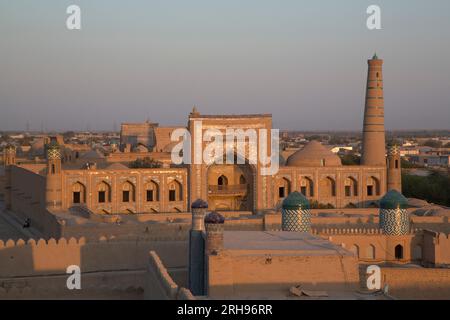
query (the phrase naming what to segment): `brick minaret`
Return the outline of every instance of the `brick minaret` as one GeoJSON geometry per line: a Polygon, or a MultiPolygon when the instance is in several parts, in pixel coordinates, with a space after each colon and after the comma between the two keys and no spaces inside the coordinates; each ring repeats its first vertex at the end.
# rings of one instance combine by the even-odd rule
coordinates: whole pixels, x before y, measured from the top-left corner
{"type": "Polygon", "coordinates": [[[396,190],[402,193],[401,180],[401,159],[399,149],[397,146],[392,146],[388,149],[387,164],[387,187],[388,191],[391,190],[396,190]]]}
{"type": "Polygon", "coordinates": [[[4,156],[5,178],[4,188],[5,200],[5,205],[7,210],[11,209],[12,201],[12,171],[11,173],[12,168],[11,167],[16,164],[16,150],[14,146],[10,145],[9,145],[5,147],[4,152],[4,156]]]}
{"type": "Polygon", "coordinates": [[[54,208],[52,209],[60,208],[62,203],[62,192],[61,163],[61,152],[58,143],[52,141],[47,147],[47,166],[46,185],[45,202],[47,208],[54,208]]]}
{"type": "Polygon", "coordinates": [[[382,71],[383,60],[377,58],[376,53],[371,60],[368,60],[368,71],[364,119],[362,149],[362,154],[361,165],[385,165],[385,139],[384,116],[383,76],[382,71]]]}

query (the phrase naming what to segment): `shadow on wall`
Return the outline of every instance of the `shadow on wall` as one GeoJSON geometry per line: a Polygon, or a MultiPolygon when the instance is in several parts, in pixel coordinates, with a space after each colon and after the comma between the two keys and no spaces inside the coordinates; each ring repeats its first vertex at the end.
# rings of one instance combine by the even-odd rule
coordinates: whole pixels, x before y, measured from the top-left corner
{"type": "Polygon", "coordinates": [[[75,265],[80,266],[82,277],[82,288],[97,288],[118,293],[123,292],[131,297],[136,297],[143,292],[143,279],[148,262],[148,251],[153,250],[159,253],[163,262],[171,269],[179,270],[187,267],[187,241],[144,241],[136,239],[127,241],[102,240],[95,242],[85,242],[84,238],[77,240],[72,238],[68,241],[63,238],[57,241],[51,238],[48,242],[42,239],[38,241],[30,240],[26,243],[22,240],[15,242],[9,239],[6,243],[0,242],[0,296],[25,291],[24,296],[31,295],[32,299],[44,296],[52,298],[89,298],[89,290],[85,297],[76,290],[68,290],[66,283],[69,276],[66,272],[68,266],[75,265]]]}

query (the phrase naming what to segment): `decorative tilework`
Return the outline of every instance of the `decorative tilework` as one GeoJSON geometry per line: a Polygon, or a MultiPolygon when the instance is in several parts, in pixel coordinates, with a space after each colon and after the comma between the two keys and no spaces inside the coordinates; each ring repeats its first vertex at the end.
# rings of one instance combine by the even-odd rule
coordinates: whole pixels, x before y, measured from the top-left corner
{"type": "Polygon", "coordinates": [[[408,234],[410,222],[409,221],[409,215],[406,209],[380,209],[380,227],[386,235],[398,235],[396,236],[408,234]]]}
{"type": "Polygon", "coordinates": [[[282,231],[301,232],[311,232],[311,212],[307,209],[299,209],[295,210],[287,209],[282,209],[282,231]]]}
{"type": "Polygon", "coordinates": [[[59,149],[60,148],[48,148],[47,153],[47,158],[50,160],[61,159],[61,153],[59,149]]]}

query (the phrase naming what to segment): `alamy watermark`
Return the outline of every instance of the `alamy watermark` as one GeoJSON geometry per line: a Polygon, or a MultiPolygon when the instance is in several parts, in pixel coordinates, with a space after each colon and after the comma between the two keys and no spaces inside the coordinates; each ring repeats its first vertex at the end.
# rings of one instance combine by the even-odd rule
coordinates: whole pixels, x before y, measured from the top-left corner
{"type": "Polygon", "coordinates": [[[67,267],[66,272],[68,274],[70,274],[66,282],[66,285],[69,290],[75,290],[73,289],[80,290],[81,288],[81,268],[77,265],[71,265],[67,267]]]}
{"type": "MultiPolygon", "coordinates": [[[[81,8],[77,5],[71,5],[67,7],[66,12],[69,15],[66,20],[66,26],[68,30],[81,30],[81,8]]],[[[366,21],[366,25],[369,30],[381,30],[381,10],[380,6],[376,5],[370,5],[366,10],[366,14],[369,15],[366,21]]]]}
{"type": "Polygon", "coordinates": [[[380,30],[381,28],[381,8],[377,5],[371,5],[367,8],[366,13],[370,15],[369,16],[366,21],[366,25],[369,30],[380,30]]]}
{"type": "Polygon", "coordinates": [[[77,5],[71,5],[67,7],[66,12],[69,15],[66,20],[66,26],[68,30],[81,30],[81,10],[79,6],[77,5]]]}

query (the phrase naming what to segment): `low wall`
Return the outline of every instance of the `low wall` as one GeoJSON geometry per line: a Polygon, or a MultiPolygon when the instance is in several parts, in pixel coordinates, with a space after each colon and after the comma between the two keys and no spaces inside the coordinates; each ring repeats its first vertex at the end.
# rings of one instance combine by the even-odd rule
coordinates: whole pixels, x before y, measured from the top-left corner
{"type": "MultiPolygon", "coordinates": [[[[101,223],[95,222],[82,218],[77,218],[81,223],[75,223],[71,221],[61,226],[60,235],[67,238],[73,237],[77,238],[82,237],[89,239],[96,239],[103,235],[114,236],[117,238],[126,237],[130,235],[140,236],[154,239],[155,240],[187,240],[191,224],[192,215],[189,213],[189,220],[186,214],[161,214],[160,218],[158,215],[152,214],[143,223],[140,216],[138,221],[132,216],[124,218],[122,224],[110,223],[101,223]]],[[[244,215],[239,218],[235,217],[227,219],[226,230],[244,230],[263,231],[263,217],[244,215]]]]}
{"type": "Polygon", "coordinates": [[[401,262],[405,263],[414,261],[419,262],[422,260],[423,252],[428,249],[423,244],[423,233],[418,231],[407,235],[399,236],[388,236],[382,233],[381,229],[338,229],[333,228],[329,229],[313,230],[313,233],[318,235],[355,253],[359,260],[363,262],[366,261],[374,263],[390,261],[401,262]],[[396,258],[395,249],[399,244],[402,248],[402,258],[396,258]]]}
{"type": "Polygon", "coordinates": [[[66,283],[69,275],[53,275],[26,277],[6,278],[0,278],[0,299],[66,299],[70,300],[75,299],[122,299],[143,299],[143,295],[144,291],[143,287],[145,271],[112,271],[110,272],[97,272],[82,274],[80,290],[68,290],[66,283]]]}
{"type": "Polygon", "coordinates": [[[67,267],[71,265],[79,265],[82,273],[103,271],[144,270],[147,265],[148,252],[152,250],[158,253],[165,265],[171,268],[179,268],[186,267],[188,259],[187,254],[188,250],[186,241],[156,241],[133,238],[126,240],[101,239],[95,242],[88,242],[83,238],[78,240],[73,238],[68,240],[62,238],[57,241],[53,239],[46,241],[42,239],[37,241],[31,240],[25,242],[21,239],[16,242],[9,240],[5,243],[0,240],[0,276],[4,278],[12,277],[37,276],[61,274],[66,274],[67,267]]]}
{"type": "Polygon", "coordinates": [[[185,288],[180,287],[175,283],[159,257],[154,251],[150,251],[149,256],[149,261],[144,282],[144,298],[150,300],[192,300],[196,298],[185,288]]]}
{"type": "Polygon", "coordinates": [[[352,256],[316,256],[312,258],[308,256],[284,255],[272,255],[269,263],[265,255],[247,255],[242,251],[239,256],[221,252],[217,255],[208,255],[208,296],[214,298],[221,298],[225,297],[242,298],[247,294],[264,296],[264,292],[277,292],[285,297],[291,286],[302,284],[318,290],[354,290],[359,286],[358,261],[352,256]]]}
{"type": "MultiPolygon", "coordinates": [[[[376,215],[358,215],[359,209],[351,209],[351,212],[346,211],[346,215],[338,216],[323,216],[313,215],[311,219],[312,226],[317,229],[332,228],[378,228],[379,222],[378,211],[376,215]],[[357,210],[358,213],[353,211],[357,210]]],[[[411,215],[411,226],[414,230],[415,228],[424,229],[431,229],[441,231],[450,230],[450,225],[447,217],[433,216],[420,217],[411,215]]],[[[271,213],[269,214],[265,214],[263,218],[263,222],[265,230],[277,230],[281,229],[281,213],[271,213]]],[[[319,210],[322,214],[322,210],[319,210]]]]}
{"type": "Polygon", "coordinates": [[[424,260],[425,262],[435,266],[450,266],[450,235],[448,234],[437,232],[425,230],[424,233],[424,245],[428,250],[424,254],[424,260]]]}
{"type": "Polygon", "coordinates": [[[382,286],[389,285],[389,295],[402,299],[449,299],[450,295],[450,269],[436,268],[396,268],[381,267],[382,279],[382,286]]]}

